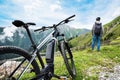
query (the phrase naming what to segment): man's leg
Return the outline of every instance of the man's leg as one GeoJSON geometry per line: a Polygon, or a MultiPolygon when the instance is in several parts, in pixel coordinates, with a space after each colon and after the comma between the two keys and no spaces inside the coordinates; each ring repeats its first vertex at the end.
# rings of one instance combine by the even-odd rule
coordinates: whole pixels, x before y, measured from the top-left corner
{"type": "Polygon", "coordinates": [[[92,37],[92,50],[94,50],[95,42],[96,40],[96,36],[94,34],[92,37]]]}
{"type": "Polygon", "coordinates": [[[97,51],[100,51],[100,36],[98,36],[97,41],[97,51]]]}

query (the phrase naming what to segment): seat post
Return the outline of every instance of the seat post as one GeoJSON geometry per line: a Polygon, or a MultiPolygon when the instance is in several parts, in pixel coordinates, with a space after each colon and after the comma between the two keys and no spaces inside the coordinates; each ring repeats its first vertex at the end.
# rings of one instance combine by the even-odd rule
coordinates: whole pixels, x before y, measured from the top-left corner
{"type": "Polygon", "coordinates": [[[26,30],[29,38],[32,44],[32,46],[35,50],[36,48],[36,46],[33,40],[29,29],[27,25],[24,26],[24,27],[26,30]]]}

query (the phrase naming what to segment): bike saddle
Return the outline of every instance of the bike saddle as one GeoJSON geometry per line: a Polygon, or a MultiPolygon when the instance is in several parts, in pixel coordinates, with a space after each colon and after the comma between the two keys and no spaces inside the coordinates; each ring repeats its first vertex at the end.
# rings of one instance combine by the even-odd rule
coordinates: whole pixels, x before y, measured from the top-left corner
{"type": "Polygon", "coordinates": [[[31,25],[37,25],[34,23],[30,23],[32,22],[26,23],[22,22],[24,21],[17,20],[15,20],[11,23],[17,27],[19,27],[23,26],[23,27],[31,25]]]}

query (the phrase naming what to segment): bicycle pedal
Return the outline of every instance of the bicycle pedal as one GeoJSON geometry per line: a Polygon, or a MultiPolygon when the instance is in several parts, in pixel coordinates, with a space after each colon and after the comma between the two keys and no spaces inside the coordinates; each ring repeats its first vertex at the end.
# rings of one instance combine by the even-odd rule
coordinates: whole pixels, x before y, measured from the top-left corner
{"type": "Polygon", "coordinates": [[[67,80],[69,79],[65,76],[61,76],[60,79],[61,80],[67,80]]]}

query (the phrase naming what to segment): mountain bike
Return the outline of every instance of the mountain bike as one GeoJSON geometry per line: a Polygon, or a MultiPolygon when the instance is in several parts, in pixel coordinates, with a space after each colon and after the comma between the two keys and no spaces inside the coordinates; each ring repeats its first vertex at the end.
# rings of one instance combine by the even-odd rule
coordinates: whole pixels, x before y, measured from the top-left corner
{"type": "Polygon", "coordinates": [[[57,45],[62,56],[66,66],[68,72],[72,78],[73,79],[75,78],[76,74],[75,63],[74,65],[73,55],[71,51],[67,41],[64,34],[62,33],[60,33],[60,31],[58,28],[58,26],[62,25],[71,21],[73,21],[70,19],[76,16],[74,15],[71,16],[63,20],[57,24],[53,24],[52,26],[46,26],[48,27],[43,26],[42,28],[34,30],[35,32],[38,31],[44,31],[49,29],[53,29],[51,33],[40,43],[37,46],[35,43],[31,35],[29,28],[29,26],[33,25],[37,25],[36,24],[31,22],[27,23],[22,22],[24,21],[16,20],[11,23],[17,27],[21,27],[25,28],[26,31],[28,35],[32,45],[33,51],[29,52],[21,48],[14,46],[0,46],[0,65],[3,65],[8,62],[7,66],[0,67],[0,75],[0,79],[5,80],[40,80],[51,80],[53,76],[54,78],[65,80],[62,77],[54,74],[54,56],[56,48],[57,45]],[[47,45],[45,55],[45,62],[43,59],[40,52],[41,50],[45,45],[47,45]],[[61,37],[61,39],[58,38],[61,37]],[[45,64],[46,61],[46,66],[45,64]],[[12,64],[15,63],[17,64],[12,64]]]}

